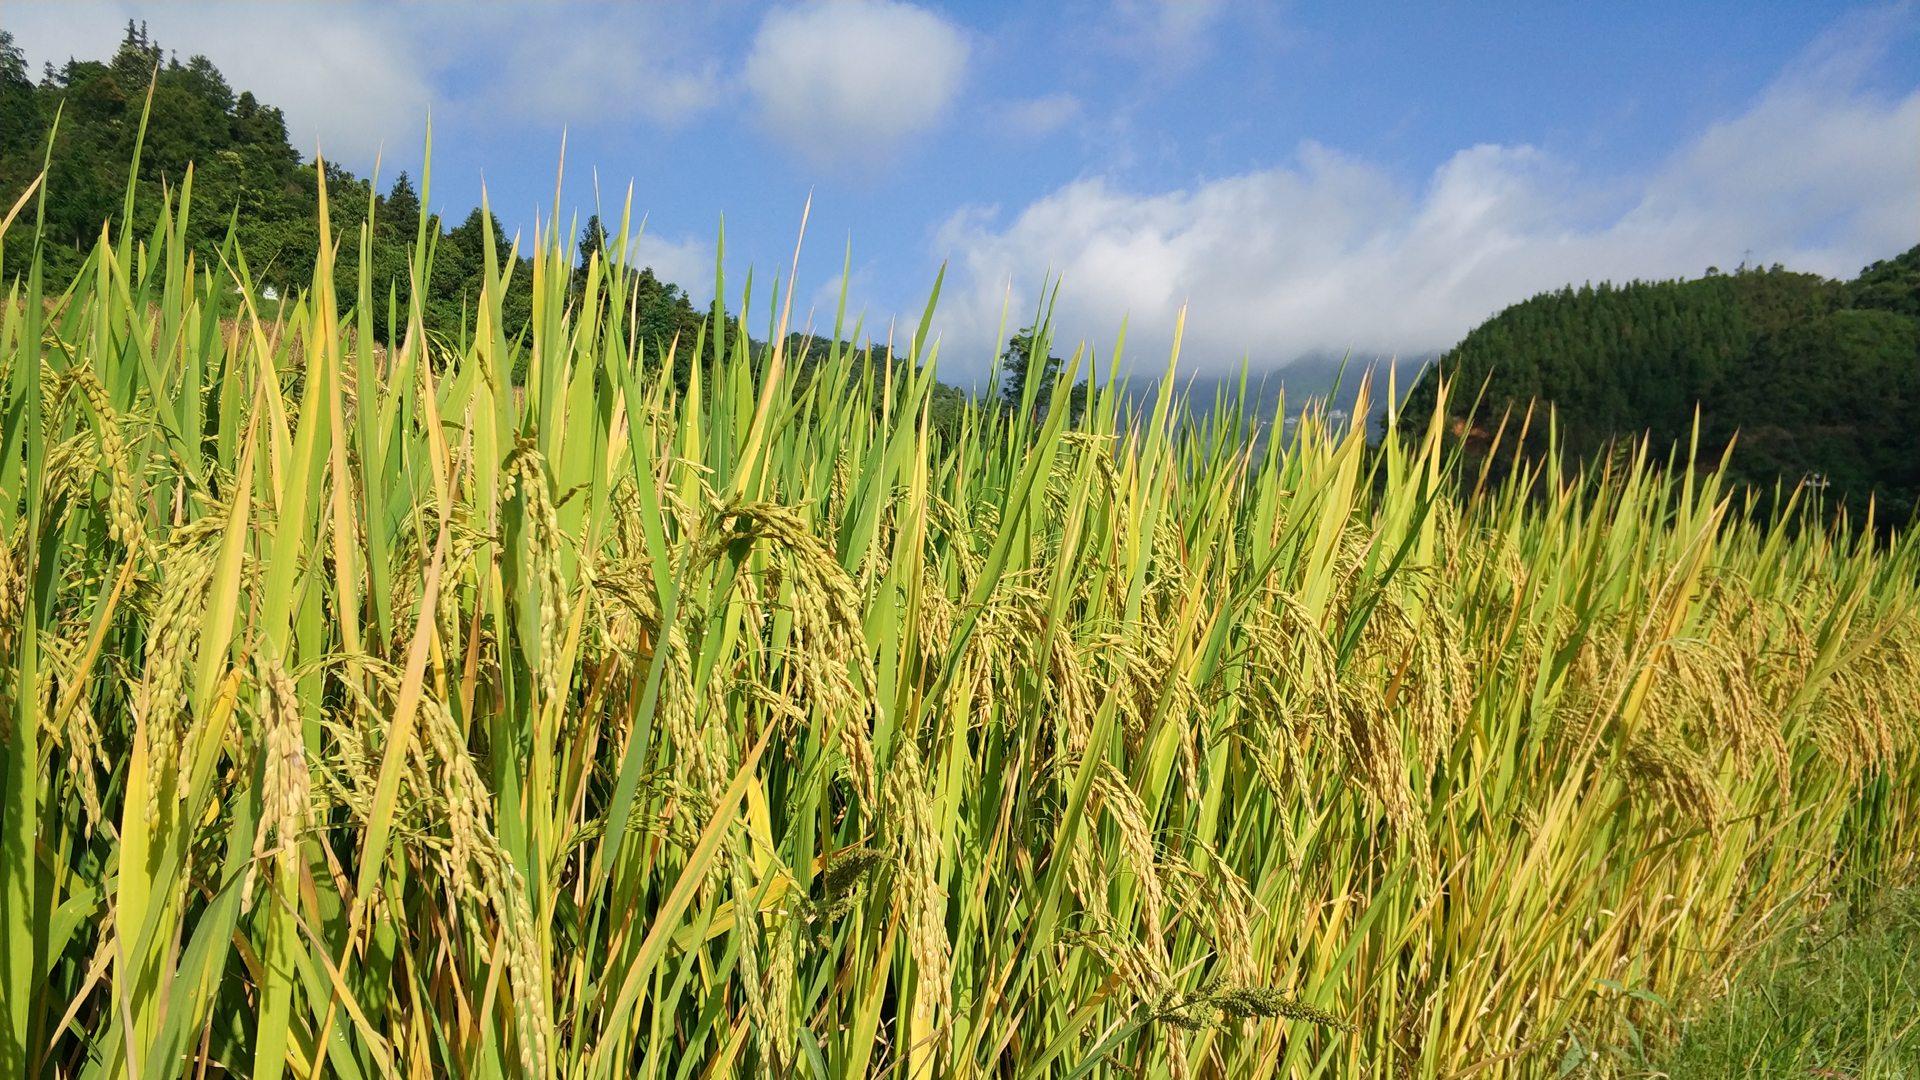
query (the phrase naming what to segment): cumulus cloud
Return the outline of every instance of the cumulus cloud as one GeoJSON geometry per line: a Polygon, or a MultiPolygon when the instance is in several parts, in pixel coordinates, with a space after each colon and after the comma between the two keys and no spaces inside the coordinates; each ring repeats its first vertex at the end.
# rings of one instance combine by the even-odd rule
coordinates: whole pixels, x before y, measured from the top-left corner
{"type": "Polygon", "coordinates": [[[965,208],[947,219],[935,242],[964,273],[944,319],[949,349],[984,355],[1010,295],[1013,319],[1030,310],[1042,270],[1061,275],[1061,331],[1106,340],[1130,315],[1130,341],[1159,351],[1148,366],[1162,363],[1177,311],[1190,301],[1184,352],[1189,367],[1225,367],[1249,355],[1258,366],[1352,348],[1358,355],[1421,355],[1448,347],[1468,329],[1510,303],[1568,282],[1698,276],[1709,264],[1773,263],[1840,277],[1919,241],[1920,91],[1890,99],[1859,90],[1832,64],[1798,67],[1776,82],[1745,113],[1710,127],[1645,176],[1627,182],[1584,178],[1573,164],[1529,146],[1481,145],[1459,151],[1415,191],[1370,163],[1314,143],[1304,144],[1289,165],[1211,180],[1184,190],[1139,195],[1097,176],[1061,187],[1003,221],[994,208],[965,208]]]}
{"type": "Polygon", "coordinates": [[[688,238],[676,241],[649,232],[644,234],[629,260],[634,266],[651,267],[661,281],[679,284],[698,307],[710,303],[715,267],[715,252],[712,244],[697,238],[688,238]]]}
{"type": "Polygon", "coordinates": [[[958,28],[933,13],[900,2],[876,2],[773,9],[763,20],[744,68],[744,81],[758,102],[761,121],[768,133],[817,165],[855,166],[890,157],[904,140],[936,124],[962,87],[969,53],[968,40],[958,28]]]}
{"type": "Polygon", "coordinates": [[[1178,75],[1203,60],[1210,51],[1212,29],[1226,9],[1222,3],[1200,0],[1178,3],[1129,1],[1106,8],[1104,24],[1092,34],[1094,42],[1113,52],[1142,61],[1161,75],[1178,75]]]}
{"type": "Polygon", "coordinates": [[[7,24],[32,62],[51,61],[57,68],[70,58],[104,59],[118,46],[128,20],[143,21],[164,49],[208,55],[236,90],[252,90],[264,101],[284,108],[291,143],[309,155],[317,143],[329,156],[369,166],[381,147],[417,146],[431,94],[424,71],[410,57],[411,32],[402,14],[391,9],[354,9],[349,17],[333,5],[221,3],[164,6],[123,3],[45,4],[8,4],[7,24]]]}
{"type": "Polygon", "coordinates": [[[642,119],[671,128],[683,125],[717,103],[724,89],[717,59],[698,46],[702,36],[687,9],[655,5],[570,5],[559,19],[547,11],[510,6],[455,9],[459,24],[445,26],[441,39],[461,42],[454,54],[470,64],[477,57],[485,64],[485,76],[474,81],[487,87],[470,106],[477,113],[548,125],[642,119]]]}
{"type": "Polygon", "coordinates": [[[106,58],[118,46],[128,19],[144,23],[164,48],[208,55],[236,90],[249,90],[286,113],[290,141],[309,156],[317,143],[328,156],[368,171],[380,150],[412,156],[421,146],[429,105],[443,119],[484,131],[505,124],[547,127],[638,120],[669,127],[685,124],[716,104],[725,90],[719,62],[698,44],[704,10],[635,5],[535,7],[513,4],[477,6],[206,2],[194,3],[8,4],[7,23],[32,62],[106,58]]]}
{"type": "Polygon", "coordinates": [[[995,120],[1003,130],[1026,137],[1041,137],[1052,133],[1082,114],[1082,108],[1078,99],[1070,93],[1058,92],[1032,99],[1006,103],[995,110],[995,120]]]}

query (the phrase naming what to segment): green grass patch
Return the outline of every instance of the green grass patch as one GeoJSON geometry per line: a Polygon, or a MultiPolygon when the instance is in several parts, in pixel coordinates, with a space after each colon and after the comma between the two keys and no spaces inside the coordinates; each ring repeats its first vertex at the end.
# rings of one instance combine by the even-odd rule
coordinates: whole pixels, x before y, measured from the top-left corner
{"type": "Polygon", "coordinates": [[[1838,904],[1762,951],[1733,978],[1728,993],[1704,1006],[1690,1021],[1663,1070],[1674,1080],[1700,1080],[1822,1077],[1873,1080],[1920,1077],[1920,889],[1888,890],[1865,904],[1838,904]]]}

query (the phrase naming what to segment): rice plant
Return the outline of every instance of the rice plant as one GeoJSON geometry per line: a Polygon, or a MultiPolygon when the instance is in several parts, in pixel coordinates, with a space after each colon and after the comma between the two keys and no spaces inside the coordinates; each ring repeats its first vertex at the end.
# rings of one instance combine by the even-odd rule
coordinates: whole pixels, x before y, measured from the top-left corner
{"type": "MultiPolygon", "coordinates": [[[[1756,528],[1707,464],[1632,456],[1578,470],[1550,456],[1495,483],[1459,473],[1438,421],[1417,442],[1306,418],[1286,441],[1254,439],[1245,395],[1201,413],[1167,379],[1136,409],[1117,376],[1125,356],[1077,350],[1046,401],[969,412],[951,439],[929,432],[933,297],[898,366],[837,346],[818,369],[788,362],[792,276],[721,298],[766,330],[767,352],[720,324],[690,341],[635,338],[627,222],[574,280],[571,222],[537,227],[530,332],[507,337],[496,269],[461,342],[428,337],[416,306],[393,349],[375,348],[371,314],[390,297],[333,290],[341,237],[325,224],[311,291],[263,311],[237,245],[206,261],[181,240],[193,206],[190,172],[147,229],[103,233],[71,290],[46,297],[28,201],[3,233],[0,341],[0,629],[6,746],[0,821],[0,1076],[41,1078],[706,1077],[1534,1077],[1615,1069],[1600,1047],[1660,1023],[1653,1000],[1709,989],[1789,912],[1817,904],[1852,870],[1897,877],[1914,853],[1920,551],[1820,529],[1756,528]],[[1067,396],[1083,375],[1095,382],[1077,426],[1067,396]]],[[[423,224],[414,282],[433,272],[423,224]]]]}

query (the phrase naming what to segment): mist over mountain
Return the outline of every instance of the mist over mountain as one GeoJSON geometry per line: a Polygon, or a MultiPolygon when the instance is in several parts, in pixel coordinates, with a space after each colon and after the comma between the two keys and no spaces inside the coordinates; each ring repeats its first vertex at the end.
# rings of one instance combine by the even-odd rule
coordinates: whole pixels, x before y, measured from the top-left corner
{"type": "MultiPolygon", "coordinates": [[[[1215,420],[1238,405],[1243,409],[1242,425],[1253,434],[1256,450],[1262,449],[1276,430],[1287,439],[1303,415],[1314,413],[1339,430],[1359,421],[1370,432],[1377,431],[1387,416],[1389,391],[1395,387],[1403,399],[1434,357],[1365,358],[1346,354],[1314,353],[1263,371],[1249,366],[1245,373],[1176,373],[1174,393],[1188,400],[1195,421],[1215,420]],[[1364,410],[1359,407],[1363,388],[1367,396],[1364,410]]],[[[1142,378],[1137,368],[1126,385],[1128,405],[1143,416],[1153,409],[1161,384],[1161,376],[1142,378]]]]}

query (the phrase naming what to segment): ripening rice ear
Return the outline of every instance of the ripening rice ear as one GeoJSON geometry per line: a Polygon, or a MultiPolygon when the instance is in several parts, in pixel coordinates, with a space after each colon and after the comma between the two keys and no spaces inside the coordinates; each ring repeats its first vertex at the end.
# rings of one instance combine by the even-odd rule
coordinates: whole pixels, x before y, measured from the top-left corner
{"type": "Polygon", "coordinates": [[[1176,394],[1173,362],[1151,398],[1088,380],[1064,360],[1046,405],[1023,413],[940,384],[926,325],[884,347],[860,331],[770,365],[754,324],[747,294],[713,326],[618,257],[597,262],[593,305],[564,231],[543,224],[525,259],[478,216],[436,258],[473,239],[463,321],[429,322],[443,262],[401,239],[406,290],[320,245],[307,288],[268,309],[240,248],[193,254],[218,273],[186,275],[183,192],[144,249],[109,230],[61,306],[48,307],[39,251],[0,322],[0,648],[8,713],[0,827],[0,998],[20,1039],[0,1040],[0,1073],[71,1072],[88,1062],[164,1080],[217,1067],[256,1075],[742,1076],[804,1068],[835,1076],[1090,1073],[1101,1065],[1234,1078],[1360,1068],[1450,1075],[1617,1021],[1596,977],[1664,996],[1723,977],[1774,916],[1851,874],[1896,871],[1912,849],[1920,643],[1920,550],[1730,514],[1720,474],[1668,473],[1648,451],[1590,467],[1556,457],[1475,463],[1435,374],[1431,414],[1369,444],[1371,425],[1308,412],[1277,442],[1231,420],[1257,403],[1223,394],[1209,419],[1176,394]],[[406,331],[374,362],[382,293],[406,331]]]}

